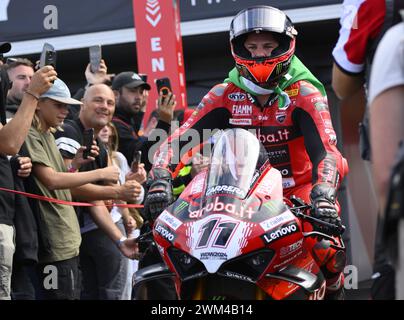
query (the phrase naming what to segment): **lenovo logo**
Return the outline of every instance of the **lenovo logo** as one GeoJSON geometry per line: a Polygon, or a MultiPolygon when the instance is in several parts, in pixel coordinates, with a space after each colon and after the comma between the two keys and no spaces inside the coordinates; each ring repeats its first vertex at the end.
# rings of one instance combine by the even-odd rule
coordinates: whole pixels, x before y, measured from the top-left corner
{"type": "Polygon", "coordinates": [[[298,228],[296,224],[293,224],[286,226],[279,229],[275,231],[267,233],[262,236],[262,238],[266,244],[269,244],[274,241],[287,235],[289,235],[293,233],[298,231],[298,228]]]}

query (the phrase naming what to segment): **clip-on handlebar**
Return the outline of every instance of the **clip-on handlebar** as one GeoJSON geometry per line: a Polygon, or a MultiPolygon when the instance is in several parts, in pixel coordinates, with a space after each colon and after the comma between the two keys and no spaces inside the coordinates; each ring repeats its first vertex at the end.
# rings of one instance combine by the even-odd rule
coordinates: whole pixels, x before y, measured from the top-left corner
{"type": "MultiPolygon", "coordinates": [[[[342,225],[337,225],[326,222],[303,213],[304,212],[313,210],[313,205],[305,203],[303,200],[293,195],[290,200],[294,206],[289,209],[295,216],[303,220],[306,220],[310,222],[318,224],[323,225],[331,229],[337,234],[342,235],[346,228],[342,225]]],[[[339,236],[340,240],[341,246],[339,244],[337,240],[333,237],[327,234],[317,231],[312,231],[310,232],[303,232],[304,237],[309,237],[318,236],[326,239],[330,241],[335,245],[331,245],[339,249],[345,249],[341,236],[339,236]]]]}

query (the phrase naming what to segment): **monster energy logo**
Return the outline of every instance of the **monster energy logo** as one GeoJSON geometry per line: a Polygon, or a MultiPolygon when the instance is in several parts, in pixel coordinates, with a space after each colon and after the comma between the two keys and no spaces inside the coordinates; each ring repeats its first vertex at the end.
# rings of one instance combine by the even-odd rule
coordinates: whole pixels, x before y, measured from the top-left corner
{"type": "Polygon", "coordinates": [[[267,208],[270,212],[274,213],[278,213],[282,212],[285,208],[282,201],[276,200],[271,200],[271,201],[264,203],[263,206],[267,208]]]}
{"type": "Polygon", "coordinates": [[[283,64],[282,66],[282,64],[278,64],[276,67],[276,74],[280,74],[282,71],[283,64]]]}
{"type": "Polygon", "coordinates": [[[188,203],[184,201],[182,202],[175,208],[174,212],[177,213],[181,211],[188,206],[188,203]]]}

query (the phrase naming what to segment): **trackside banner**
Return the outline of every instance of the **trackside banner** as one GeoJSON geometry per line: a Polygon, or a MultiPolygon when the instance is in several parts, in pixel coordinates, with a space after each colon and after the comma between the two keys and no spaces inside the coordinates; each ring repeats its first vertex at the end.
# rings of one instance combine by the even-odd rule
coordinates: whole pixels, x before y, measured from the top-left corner
{"type": "MultiPolygon", "coordinates": [[[[91,0],[51,0],[37,0],[33,1],[21,0],[0,0],[0,41],[8,41],[12,42],[87,33],[133,28],[132,5],[132,0],[111,0],[107,1],[91,0]]],[[[177,0],[180,10],[181,22],[232,16],[245,7],[261,4],[267,4],[285,10],[342,3],[342,0],[274,0],[270,1],[254,0],[177,0]]],[[[170,4],[171,0],[160,0],[161,5],[164,1],[170,4]]]]}
{"type": "Polygon", "coordinates": [[[179,9],[177,0],[133,0],[133,11],[136,28],[138,69],[140,73],[148,74],[148,82],[152,87],[149,96],[149,102],[144,119],[147,121],[151,112],[153,111],[158,94],[155,84],[155,79],[166,77],[170,79],[171,85],[177,101],[177,109],[184,109],[187,105],[184,66],[180,21],[179,9]]]}

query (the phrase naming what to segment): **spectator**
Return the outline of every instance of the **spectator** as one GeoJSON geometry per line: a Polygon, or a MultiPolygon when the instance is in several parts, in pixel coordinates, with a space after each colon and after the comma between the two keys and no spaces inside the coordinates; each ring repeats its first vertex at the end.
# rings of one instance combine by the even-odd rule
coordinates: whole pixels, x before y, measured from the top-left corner
{"type": "MultiPolygon", "coordinates": [[[[105,84],[110,86],[111,82],[111,78],[115,75],[113,74],[107,74],[107,67],[104,60],[101,58],[100,65],[100,69],[93,73],[91,70],[89,63],[87,66],[85,72],[85,76],[87,83],[85,88],[80,88],[73,97],[79,100],[83,98],[86,88],[96,84],[105,84]]],[[[79,115],[80,110],[80,106],[74,105],[69,105],[69,113],[66,119],[77,119],[79,115]]]]}
{"type": "MultiPolygon", "coordinates": [[[[384,216],[386,208],[388,208],[388,191],[391,184],[391,174],[394,162],[398,152],[400,142],[404,143],[404,127],[403,125],[404,113],[403,103],[404,99],[404,22],[402,22],[391,28],[385,35],[378,46],[371,72],[369,89],[370,121],[373,168],[373,173],[378,194],[381,214],[384,216]]],[[[404,261],[402,260],[396,264],[396,276],[395,287],[396,299],[404,299],[404,261]]],[[[396,228],[401,228],[401,235],[404,232],[403,223],[404,212],[401,206],[401,220],[395,221],[393,216],[384,217],[387,219],[393,219],[396,228]]],[[[402,258],[403,256],[403,243],[399,243],[398,248],[402,258]]],[[[402,206],[403,199],[399,199],[402,206]]],[[[404,161],[401,157],[400,161],[404,161]]]]}
{"type": "MultiPolygon", "coordinates": [[[[139,75],[133,72],[127,72],[119,73],[114,79],[112,83],[112,88],[115,94],[117,106],[113,120],[113,122],[118,131],[119,137],[119,150],[126,158],[128,163],[132,163],[134,151],[142,150],[142,161],[145,165],[147,171],[151,166],[148,157],[147,158],[149,149],[154,142],[146,142],[145,139],[138,136],[138,128],[140,127],[139,114],[145,111],[146,103],[146,91],[151,89],[150,85],[143,81],[139,75]]],[[[173,112],[176,103],[174,95],[171,93],[165,97],[160,96],[158,100],[158,107],[159,121],[155,129],[161,129],[168,133],[171,121],[173,118],[173,112]]]]}
{"type": "MultiPolygon", "coordinates": [[[[118,140],[119,140],[116,129],[112,123],[108,123],[99,133],[98,137],[107,147],[109,157],[114,165],[116,165],[120,170],[120,174],[119,183],[121,184],[125,183],[126,178],[133,179],[141,184],[146,181],[146,174],[143,163],[139,165],[136,172],[132,172],[125,157],[121,153],[117,151],[118,147],[118,140]]],[[[124,224],[127,237],[132,238],[138,236],[140,227],[142,226],[143,219],[136,209],[121,208],[114,206],[111,211],[111,216],[117,218],[113,219],[117,221],[122,217],[124,224]]],[[[123,257],[123,263],[127,262],[127,272],[126,279],[122,295],[121,300],[131,300],[132,276],[137,269],[137,261],[133,261],[123,257]]],[[[142,186],[142,191],[136,203],[142,203],[144,195],[144,190],[142,186]]]]}
{"type": "Polygon", "coordinates": [[[24,58],[14,58],[10,60],[13,62],[8,62],[6,66],[9,78],[12,83],[12,87],[8,92],[7,99],[6,114],[8,119],[12,118],[16,112],[21,102],[24,93],[28,87],[31,81],[32,77],[34,73],[34,67],[33,63],[29,60],[24,58]]]}
{"type": "MultiPolygon", "coordinates": [[[[17,193],[14,197],[15,203],[16,213],[14,217],[15,237],[15,245],[16,249],[13,260],[12,289],[12,299],[17,300],[24,299],[35,299],[35,291],[34,284],[36,281],[34,267],[38,260],[38,242],[37,227],[34,215],[30,206],[28,198],[17,193]]],[[[33,65],[28,59],[22,58],[8,58],[5,66],[7,73],[12,85],[7,95],[6,116],[8,121],[13,118],[21,102],[23,96],[30,83],[32,76],[34,72],[33,65]]],[[[23,157],[19,155],[27,155],[26,147],[23,143],[18,155],[11,158],[10,161],[13,171],[14,184],[14,189],[22,192],[26,191],[24,185],[28,182],[18,173],[19,167],[31,168],[32,164],[29,157],[23,157]]],[[[30,175],[27,171],[25,178],[30,175]]]]}
{"type": "MultiPolygon", "coordinates": [[[[398,8],[404,4],[397,1],[376,0],[372,1],[352,0],[345,0],[343,4],[344,12],[340,21],[341,25],[339,38],[333,51],[334,63],[333,67],[332,84],[334,91],[339,98],[345,100],[359,93],[366,97],[365,82],[369,82],[370,70],[376,48],[382,36],[389,27],[398,21],[398,8]]],[[[372,277],[375,281],[372,286],[371,295],[373,299],[392,299],[394,295],[393,282],[394,276],[392,268],[385,255],[386,248],[381,239],[381,225],[378,217],[376,234],[375,249],[374,273],[372,277]]],[[[361,156],[364,160],[370,160],[371,148],[369,141],[369,125],[368,108],[364,105],[365,113],[360,127],[360,139],[359,144],[361,156]]]]}
{"type": "MultiPolygon", "coordinates": [[[[67,171],[57,147],[52,132],[62,124],[68,112],[68,104],[80,104],[82,103],[71,98],[68,88],[61,79],[56,79],[50,89],[39,97],[38,105],[29,134],[26,141],[27,148],[33,163],[33,172],[37,186],[41,195],[65,201],[71,201],[72,199],[69,188],[100,180],[111,181],[116,181],[119,173],[113,168],[104,168],[89,172],[73,173],[67,171]]],[[[73,206],[49,202],[39,201],[40,213],[40,223],[39,227],[42,238],[47,246],[46,251],[41,253],[38,270],[41,281],[42,292],[41,297],[47,299],[78,299],[80,286],[78,253],[81,240],[79,226],[73,206]],[[57,269],[57,287],[49,289],[45,284],[44,279],[49,272],[47,267],[51,265],[57,269]]],[[[76,168],[95,159],[91,157],[85,160],[82,158],[84,147],[80,149],[73,161],[76,168]]]]}
{"type": "MultiPolygon", "coordinates": [[[[80,250],[80,258],[83,277],[83,286],[82,299],[99,299],[116,300],[121,298],[123,290],[126,263],[122,263],[123,259],[121,253],[130,258],[135,256],[134,240],[126,240],[124,227],[121,220],[115,224],[103,200],[113,200],[136,201],[141,192],[141,185],[134,180],[130,180],[121,185],[115,185],[111,186],[105,185],[90,184],[77,188],[72,189],[72,193],[76,200],[95,201],[99,205],[90,209],[84,208],[78,213],[81,221],[82,244],[80,250]]],[[[83,103],[78,119],[67,121],[63,126],[63,132],[56,132],[56,142],[67,166],[71,166],[73,159],[83,143],[83,134],[86,129],[93,128],[95,136],[111,121],[115,108],[115,98],[111,89],[106,84],[98,84],[88,87],[82,99],[83,103]]],[[[97,143],[99,147],[99,155],[94,162],[82,167],[79,171],[87,171],[108,166],[108,158],[106,149],[97,138],[97,143]]]]}
{"type": "Polygon", "coordinates": [[[369,44],[377,40],[382,28],[386,11],[385,0],[366,1],[356,0],[345,0],[343,4],[343,14],[340,21],[341,26],[340,33],[337,43],[333,51],[334,62],[333,71],[332,85],[335,92],[340,99],[345,99],[352,96],[359,91],[363,89],[363,85],[365,81],[365,76],[366,60],[370,58],[369,53],[369,44]]]}
{"type": "MultiPolygon", "coordinates": [[[[10,164],[6,155],[16,155],[27,136],[37,105],[37,101],[39,96],[50,88],[52,79],[56,79],[56,73],[52,67],[46,66],[37,71],[34,75],[31,83],[22,98],[20,106],[16,113],[14,118],[8,123],[0,124],[0,187],[13,189],[14,185],[10,164]]],[[[12,261],[15,248],[13,241],[14,237],[13,220],[15,211],[14,204],[14,196],[10,193],[2,191],[0,194],[0,300],[10,299],[10,288],[12,269],[12,261]]],[[[2,86],[7,82],[7,74],[0,70],[1,79],[1,96],[6,95],[8,90],[2,86]]],[[[4,54],[4,45],[0,45],[0,49],[4,54]]],[[[3,113],[5,105],[0,105],[0,107],[3,113]]]]}

